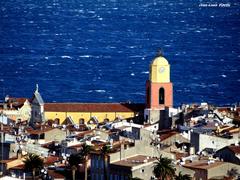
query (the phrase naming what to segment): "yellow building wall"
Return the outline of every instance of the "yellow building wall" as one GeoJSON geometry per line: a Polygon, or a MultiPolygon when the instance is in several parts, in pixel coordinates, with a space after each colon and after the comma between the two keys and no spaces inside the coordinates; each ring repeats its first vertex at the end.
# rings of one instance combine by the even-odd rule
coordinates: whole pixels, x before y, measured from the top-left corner
{"type": "Polygon", "coordinates": [[[45,112],[45,119],[48,120],[50,119],[55,120],[57,117],[60,121],[60,124],[62,124],[67,117],[71,117],[74,122],[74,123],[79,124],[79,121],[82,117],[85,121],[86,124],[90,119],[91,117],[95,116],[98,120],[99,122],[103,122],[106,118],[112,121],[116,119],[116,117],[127,118],[134,117],[134,113],[132,112],[45,112]]]}
{"type": "Polygon", "coordinates": [[[150,80],[152,82],[156,82],[161,83],[170,82],[170,65],[153,65],[149,68],[151,69],[150,80]],[[162,72],[160,72],[160,68],[164,68],[165,70],[162,72]]]}
{"type": "Polygon", "coordinates": [[[79,120],[82,119],[83,119],[85,120],[85,124],[91,117],[90,112],[67,112],[67,117],[71,117],[73,119],[74,123],[79,124],[79,120]]]}
{"type": "Polygon", "coordinates": [[[94,115],[98,120],[100,122],[104,122],[104,118],[105,120],[106,118],[110,120],[111,121],[113,121],[115,118],[115,113],[109,112],[95,112],[91,113],[92,118],[94,115]]]}
{"type": "Polygon", "coordinates": [[[51,120],[49,119],[55,120],[57,118],[61,121],[59,123],[61,124],[67,117],[67,113],[65,112],[46,112],[44,113],[46,121],[47,120],[51,120]]]}
{"type": "Polygon", "coordinates": [[[132,112],[117,112],[116,115],[116,117],[127,118],[134,117],[134,113],[132,112]]]}

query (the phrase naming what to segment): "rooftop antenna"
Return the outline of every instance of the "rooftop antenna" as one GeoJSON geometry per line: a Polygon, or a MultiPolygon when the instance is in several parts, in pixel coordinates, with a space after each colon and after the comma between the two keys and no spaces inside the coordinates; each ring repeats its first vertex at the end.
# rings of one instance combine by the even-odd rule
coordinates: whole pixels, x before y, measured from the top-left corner
{"type": "Polygon", "coordinates": [[[163,51],[160,47],[157,51],[156,57],[163,57],[163,51]]]}

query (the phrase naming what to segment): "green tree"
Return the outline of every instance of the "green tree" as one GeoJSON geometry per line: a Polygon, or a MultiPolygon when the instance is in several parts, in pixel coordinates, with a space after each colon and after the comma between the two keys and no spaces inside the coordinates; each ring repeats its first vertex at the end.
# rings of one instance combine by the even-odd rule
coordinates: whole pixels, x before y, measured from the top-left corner
{"type": "Polygon", "coordinates": [[[191,176],[187,174],[185,174],[183,175],[180,171],[179,174],[175,176],[175,180],[191,180],[191,176]]]}
{"type": "Polygon", "coordinates": [[[109,153],[111,149],[109,145],[105,144],[101,149],[101,154],[103,158],[104,162],[104,180],[108,180],[109,178],[108,179],[107,166],[108,161],[107,163],[108,158],[107,154],[109,153]]]}
{"type": "Polygon", "coordinates": [[[88,175],[87,166],[88,158],[89,154],[92,149],[93,148],[85,143],[84,145],[83,143],[82,149],[81,149],[79,154],[81,158],[81,162],[82,161],[84,165],[85,177],[84,179],[87,180],[88,175]]]}
{"type": "Polygon", "coordinates": [[[24,167],[25,171],[30,172],[32,172],[32,176],[34,180],[35,178],[36,172],[39,172],[43,167],[43,159],[39,156],[35,154],[31,154],[31,152],[25,159],[24,161],[23,159],[24,167]]]}
{"type": "Polygon", "coordinates": [[[159,161],[155,162],[154,166],[153,173],[157,179],[158,178],[159,180],[163,180],[167,178],[172,179],[173,179],[173,178],[175,174],[175,170],[172,160],[166,157],[162,157],[162,155],[160,155],[160,156],[157,160],[159,161]]]}

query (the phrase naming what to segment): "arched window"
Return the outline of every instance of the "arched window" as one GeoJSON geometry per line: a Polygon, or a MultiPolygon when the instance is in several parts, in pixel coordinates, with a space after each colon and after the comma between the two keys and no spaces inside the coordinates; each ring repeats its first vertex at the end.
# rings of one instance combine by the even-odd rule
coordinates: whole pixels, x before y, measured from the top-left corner
{"type": "Polygon", "coordinates": [[[84,118],[80,118],[79,121],[80,126],[81,125],[85,123],[85,122],[84,118]]]}
{"type": "Polygon", "coordinates": [[[60,124],[60,120],[61,119],[57,118],[54,120],[54,124],[58,124],[59,125],[60,124]]]}
{"type": "Polygon", "coordinates": [[[164,104],[165,102],[165,92],[164,88],[161,87],[159,90],[159,104],[164,104]]]}
{"type": "Polygon", "coordinates": [[[108,123],[110,120],[107,118],[105,118],[104,121],[104,123],[108,123]]]}

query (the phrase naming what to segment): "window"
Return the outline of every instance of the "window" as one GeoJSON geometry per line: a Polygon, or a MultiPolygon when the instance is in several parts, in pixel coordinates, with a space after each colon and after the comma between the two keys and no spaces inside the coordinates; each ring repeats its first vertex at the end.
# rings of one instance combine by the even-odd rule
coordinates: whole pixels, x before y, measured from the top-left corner
{"type": "Polygon", "coordinates": [[[161,87],[159,90],[159,104],[165,104],[165,92],[164,88],[161,87]]]}
{"type": "Polygon", "coordinates": [[[79,124],[82,125],[85,123],[85,120],[82,118],[79,119],[79,124]]]}
{"type": "Polygon", "coordinates": [[[110,120],[107,118],[105,118],[104,121],[104,123],[108,123],[110,120]]]}
{"type": "Polygon", "coordinates": [[[58,118],[57,117],[54,121],[54,123],[59,125],[60,123],[60,119],[58,118]]]}

